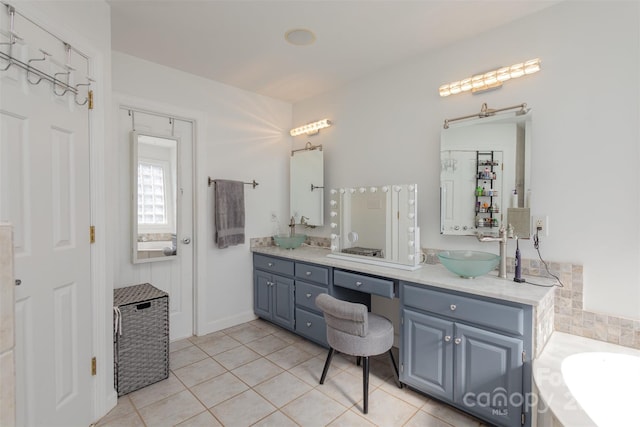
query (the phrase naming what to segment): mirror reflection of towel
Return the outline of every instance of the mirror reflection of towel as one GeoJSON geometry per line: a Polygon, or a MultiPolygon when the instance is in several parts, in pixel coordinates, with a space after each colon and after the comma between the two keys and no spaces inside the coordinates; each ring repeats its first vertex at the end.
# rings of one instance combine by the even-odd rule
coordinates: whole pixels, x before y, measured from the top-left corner
{"type": "Polygon", "coordinates": [[[214,199],[215,207],[214,211],[215,239],[218,248],[222,248],[245,243],[245,238],[244,232],[245,220],[244,195],[244,183],[239,181],[221,180],[215,180],[215,194],[214,199]]]}

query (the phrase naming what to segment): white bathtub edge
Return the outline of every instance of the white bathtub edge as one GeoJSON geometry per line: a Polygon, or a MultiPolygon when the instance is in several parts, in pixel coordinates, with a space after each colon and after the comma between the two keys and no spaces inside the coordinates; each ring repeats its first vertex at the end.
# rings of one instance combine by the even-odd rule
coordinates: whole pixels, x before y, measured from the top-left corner
{"type": "Polygon", "coordinates": [[[535,387],[539,394],[539,400],[538,411],[550,410],[555,418],[564,426],[597,426],[573,398],[562,377],[561,368],[562,361],[569,355],[586,352],[608,352],[631,355],[640,357],[640,351],[631,348],[560,332],[553,332],[543,351],[538,358],[533,360],[533,378],[535,387]]]}

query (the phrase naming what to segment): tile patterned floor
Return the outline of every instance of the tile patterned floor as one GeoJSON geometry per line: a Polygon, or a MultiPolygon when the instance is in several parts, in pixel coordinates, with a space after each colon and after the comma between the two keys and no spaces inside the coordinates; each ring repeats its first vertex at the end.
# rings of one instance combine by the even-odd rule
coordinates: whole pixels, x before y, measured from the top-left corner
{"type": "Polygon", "coordinates": [[[333,426],[481,427],[482,423],[469,416],[405,388],[399,390],[394,382],[391,367],[385,355],[371,359],[369,414],[362,414],[362,372],[352,357],[335,355],[324,386],[318,384],[327,350],[260,319],[205,336],[186,339],[171,343],[169,378],[119,398],[117,406],[97,423],[97,427],[225,426],[232,427],[252,426],[275,427],[300,426],[333,426]]]}

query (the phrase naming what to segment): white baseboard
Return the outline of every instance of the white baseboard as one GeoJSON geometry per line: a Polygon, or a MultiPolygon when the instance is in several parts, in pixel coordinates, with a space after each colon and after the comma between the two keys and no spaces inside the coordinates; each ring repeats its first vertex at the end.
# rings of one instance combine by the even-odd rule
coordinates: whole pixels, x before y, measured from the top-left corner
{"type": "Polygon", "coordinates": [[[234,326],[251,321],[256,319],[258,317],[251,311],[247,311],[242,313],[232,316],[208,322],[203,325],[199,325],[199,326],[196,332],[196,336],[200,336],[215,332],[234,326]]]}

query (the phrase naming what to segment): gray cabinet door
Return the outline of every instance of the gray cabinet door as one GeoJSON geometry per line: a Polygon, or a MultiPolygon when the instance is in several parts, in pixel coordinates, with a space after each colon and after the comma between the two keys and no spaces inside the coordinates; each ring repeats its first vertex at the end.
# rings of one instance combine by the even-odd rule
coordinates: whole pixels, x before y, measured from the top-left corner
{"type": "Polygon", "coordinates": [[[273,321],[291,329],[294,329],[294,281],[291,279],[274,275],[272,283],[273,283],[272,290],[273,288],[272,300],[273,304],[272,317],[273,321]]]}
{"type": "Polygon", "coordinates": [[[271,274],[266,273],[258,270],[254,270],[254,311],[256,315],[267,319],[271,319],[271,292],[272,294],[271,285],[271,274]]]}
{"type": "Polygon", "coordinates": [[[523,343],[522,339],[514,338],[466,325],[456,324],[455,358],[456,362],[455,395],[455,401],[471,412],[492,420],[498,425],[511,426],[520,425],[521,414],[523,410],[522,405],[524,399],[522,386],[523,374],[523,364],[522,359],[523,343]]]}
{"type": "Polygon", "coordinates": [[[448,321],[409,310],[403,309],[403,322],[402,359],[403,367],[401,375],[401,381],[432,395],[453,401],[453,340],[454,322],[448,321]]]}

